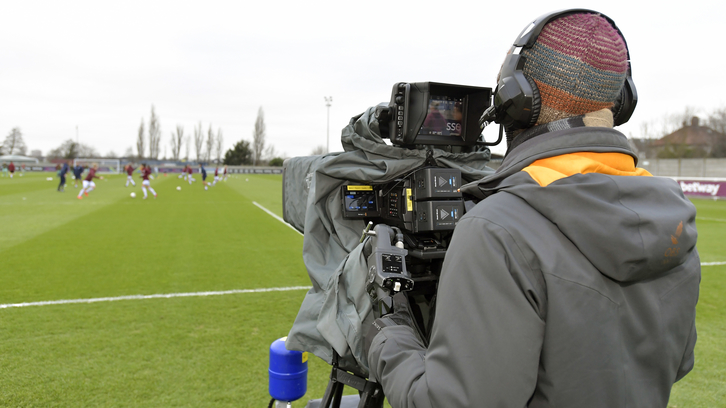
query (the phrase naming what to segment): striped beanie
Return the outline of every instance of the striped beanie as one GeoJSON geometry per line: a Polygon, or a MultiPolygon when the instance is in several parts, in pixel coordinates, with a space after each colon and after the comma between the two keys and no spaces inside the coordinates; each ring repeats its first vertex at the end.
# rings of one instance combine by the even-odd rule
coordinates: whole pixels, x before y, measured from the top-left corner
{"type": "Polygon", "coordinates": [[[608,20],[596,14],[571,14],[547,23],[532,47],[521,52],[526,59],[523,69],[524,74],[534,80],[539,90],[542,104],[537,125],[612,107],[622,88],[628,68],[626,44],[621,36],[608,20]]]}

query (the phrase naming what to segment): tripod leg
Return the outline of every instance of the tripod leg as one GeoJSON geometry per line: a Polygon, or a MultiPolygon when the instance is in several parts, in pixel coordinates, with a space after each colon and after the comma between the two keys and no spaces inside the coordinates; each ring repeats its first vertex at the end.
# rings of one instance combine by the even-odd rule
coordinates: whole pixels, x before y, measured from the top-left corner
{"type": "Polygon", "coordinates": [[[379,383],[368,382],[365,387],[365,388],[360,394],[360,399],[359,403],[358,408],[382,408],[384,401],[384,396],[382,388],[379,383]]]}
{"type": "Polygon", "coordinates": [[[343,391],[344,387],[344,384],[331,379],[327,387],[324,395],[321,402],[320,408],[339,408],[340,406],[343,391]]]}

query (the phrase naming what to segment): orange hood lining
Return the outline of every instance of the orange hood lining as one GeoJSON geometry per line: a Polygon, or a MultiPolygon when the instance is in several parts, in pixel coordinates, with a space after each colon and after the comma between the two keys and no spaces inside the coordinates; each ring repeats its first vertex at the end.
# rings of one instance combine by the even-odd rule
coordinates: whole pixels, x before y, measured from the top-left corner
{"type": "Polygon", "coordinates": [[[608,153],[578,152],[538,160],[522,170],[529,174],[541,186],[545,187],[557,180],[577,174],[595,173],[619,176],[652,176],[647,170],[635,167],[634,159],[629,155],[622,153],[608,153]]]}

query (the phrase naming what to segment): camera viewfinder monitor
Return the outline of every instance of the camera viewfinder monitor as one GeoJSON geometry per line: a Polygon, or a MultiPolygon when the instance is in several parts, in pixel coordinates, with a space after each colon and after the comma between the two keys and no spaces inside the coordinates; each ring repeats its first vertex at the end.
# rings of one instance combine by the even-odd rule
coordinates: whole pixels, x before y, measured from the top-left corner
{"type": "Polygon", "coordinates": [[[475,146],[481,132],[478,121],[484,111],[490,104],[492,89],[488,88],[429,82],[420,83],[399,83],[393,86],[390,108],[391,117],[389,125],[389,137],[394,145],[434,145],[475,146]]]}

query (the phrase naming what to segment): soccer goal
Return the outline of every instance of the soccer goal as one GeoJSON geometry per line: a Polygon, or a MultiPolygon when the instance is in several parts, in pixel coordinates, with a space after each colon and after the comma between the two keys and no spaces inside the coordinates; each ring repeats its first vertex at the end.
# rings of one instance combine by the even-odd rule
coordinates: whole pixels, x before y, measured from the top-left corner
{"type": "Polygon", "coordinates": [[[98,173],[114,174],[118,174],[122,171],[119,159],[102,159],[84,158],[74,159],[73,163],[75,167],[78,163],[79,164],[85,167],[90,167],[97,163],[98,166],[98,173]]]}

